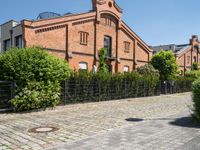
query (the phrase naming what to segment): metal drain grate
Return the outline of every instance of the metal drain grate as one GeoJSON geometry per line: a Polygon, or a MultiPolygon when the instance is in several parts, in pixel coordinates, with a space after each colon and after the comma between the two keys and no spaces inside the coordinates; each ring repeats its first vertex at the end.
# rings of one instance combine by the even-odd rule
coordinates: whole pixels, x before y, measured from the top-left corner
{"type": "Polygon", "coordinates": [[[59,128],[53,127],[37,127],[35,128],[29,129],[28,132],[35,133],[45,133],[54,132],[59,130],[59,128]]]}

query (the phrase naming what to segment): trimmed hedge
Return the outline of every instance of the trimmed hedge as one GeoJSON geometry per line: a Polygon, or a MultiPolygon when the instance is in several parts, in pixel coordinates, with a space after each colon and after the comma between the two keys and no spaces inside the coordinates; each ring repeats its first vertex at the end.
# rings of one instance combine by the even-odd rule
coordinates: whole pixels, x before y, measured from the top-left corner
{"type": "Polygon", "coordinates": [[[169,81],[164,84],[159,80],[159,76],[153,76],[149,74],[142,75],[137,72],[122,73],[118,73],[113,75],[109,73],[102,73],[98,72],[97,74],[85,72],[76,72],[71,75],[71,77],[63,83],[63,99],[65,103],[93,102],[98,101],[114,100],[118,99],[133,98],[137,97],[156,96],[161,94],[165,94],[187,92],[191,91],[192,83],[195,79],[182,77],[174,79],[173,84],[169,81]]]}
{"type": "Polygon", "coordinates": [[[193,98],[193,103],[195,116],[198,120],[199,122],[200,120],[200,78],[195,81],[194,82],[192,86],[193,98]]]}
{"type": "Polygon", "coordinates": [[[119,73],[113,75],[109,73],[100,73],[100,72],[96,74],[84,72],[79,73],[75,72],[76,73],[73,73],[69,79],[65,81],[64,89],[64,93],[63,95],[66,100],[66,103],[86,102],[91,101],[102,101],[116,99],[139,97],[158,95],[155,90],[158,85],[159,78],[153,79],[153,77],[147,76],[143,76],[136,72],[127,73],[123,74],[119,73]]]}

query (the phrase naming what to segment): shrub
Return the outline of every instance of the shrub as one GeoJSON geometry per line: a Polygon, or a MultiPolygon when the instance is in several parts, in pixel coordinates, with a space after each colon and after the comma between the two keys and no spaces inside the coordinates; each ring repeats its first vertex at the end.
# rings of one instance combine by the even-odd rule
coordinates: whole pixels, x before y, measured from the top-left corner
{"type": "Polygon", "coordinates": [[[147,84],[148,92],[149,95],[153,95],[157,84],[158,84],[160,75],[159,76],[159,71],[154,68],[151,64],[147,64],[143,66],[142,66],[138,68],[137,67],[137,72],[142,75],[144,80],[149,84],[147,84]]]}
{"type": "Polygon", "coordinates": [[[69,71],[69,67],[65,60],[62,60],[53,56],[48,54],[46,51],[42,50],[39,48],[29,48],[19,49],[15,48],[6,52],[2,55],[0,57],[0,80],[7,80],[16,82],[17,86],[24,87],[28,82],[33,81],[42,81],[45,83],[47,83],[51,81],[61,81],[69,77],[70,72],[69,71]]]}
{"type": "Polygon", "coordinates": [[[191,78],[196,79],[200,77],[200,71],[198,70],[194,70],[190,71],[186,71],[185,73],[185,77],[187,77],[191,78]]]}
{"type": "Polygon", "coordinates": [[[154,77],[158,77],[159,79],[159,76],[160,78],[159,71],[154,68],[151,64],[147,64],[143,66],[142,66],[138,68],[137,67],[137,72],[142,75],[150,75],[154,77]]]}
{"type": "Polygon", "coordinates": [[[98,101],[109,100],[118,99],[138,97],[145,96],[150,96],[154,95],[155,89],[159,80],[159,77],[155,78],[152,75],[151,78],[148,76],[144,76],[134,71],[135,72],[121,73],[114,74],[108,73],[98,72],[94,74],[95,73],[83,73],[85,74],[75,72],[72,75],[66,82],[66,97],[68,103],[84,102],[93,101],[98,101]]]}
{"type": "Polygon", "coordinates": [[[59,105],[60,97],[60,85],[57,81],[57,83],[50,83],[46,84],[43,82],[29,82],[24,88],[20,89],[17,96],[15,96],[15,98],[11,100],[12,105],[13,104],[15,112],[16,111],[26,111],[31,110],[44,109],[44,110],[48,107],[55,107],[58,103],[59,105]]]}
{"type": "Polygon", "coordinates": [[[200,122],[200,79],[198,79],[193,83],[192,88],[193,96],[194,110],[195,116],[200,122]]]}
{"type": "Polygon", "coordinates": [[[47,52],[39,48],[22,48],[24,49],[13,48],[0,56],[0,80],[7,80],[15,82],[17,85],[17,90],[15,99],[11,101],[15,110],[23,110],[36,109],[55,106],[57,103],[57,97],[60,93],[57,86],[61,81],[67,79],[70,74],[69,66],[65,61],[48,54],[47,52]],[[49,87],[51,87],[51,90],[55,97],[52,96],[51,92],[49,92],[49,87]],[[46,104],[42,104],[44,100],[46,104]]]}
{"type": "Polygon", "coordinates": [[[151,63],[155,69],[159,70],[160,75],[160,79],[163,80],[170,80],[177,76],[178,72],[178,65],[177,65],[175,57],[172,51],[166,51],[162,50],[155,54],[152,58],[151,63]]]}
{"type": "Polygon", "coordinates": [[[174,82],[173,87],[173,93],[178,93],[187,92],[191,92],[192,90],[192,83],[194,82],[195,78],[190,77],[186,77],[187,76],[183,77],[177,77],[173,79],[173,84],[174,82]]]}
{"type": "Polygon", "coordinates": [[[108,71],[108,65],[106,63],[107,49],[106,48],[102,48],[99,52],[99,71],[103,73],[107,73],[108,71]]]}
{"type": "Polygon", "coordinates": [[[199,64],[195,62],[192,64],[192,69],[195,70],[199,70],[199,64]]]}

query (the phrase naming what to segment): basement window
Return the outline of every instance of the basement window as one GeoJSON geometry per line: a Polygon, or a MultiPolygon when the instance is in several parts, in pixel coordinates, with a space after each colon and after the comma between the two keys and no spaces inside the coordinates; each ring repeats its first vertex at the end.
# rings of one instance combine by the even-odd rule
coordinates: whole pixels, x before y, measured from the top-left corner
{"type": "Polygon", "coordinates": [[[80,35],[80,44],[83,45],[87,45],[88,43],[88,39],[89,33],[86,32],[82,32],[81,30],[80,35]]]}
{"type": "Polygon", "coordinates": [[[124,73],[129,72],[129,66],[124,66],[124,73]]]}
{"type": "Polygon", "coordinates": [[[88,64],[85,62],[80,62],[79,65],[79,70],[88,70],[88,64]]]}

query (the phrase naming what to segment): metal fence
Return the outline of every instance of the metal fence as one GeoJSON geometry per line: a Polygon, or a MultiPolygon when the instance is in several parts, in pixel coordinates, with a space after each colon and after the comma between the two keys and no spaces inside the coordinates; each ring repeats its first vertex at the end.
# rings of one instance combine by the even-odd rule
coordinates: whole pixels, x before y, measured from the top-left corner
{"type": "Polygon", "coordinates": [[[116,83],[108,82],[103,84],[98,82],[94,83],[87,83],[87,82],[83,84],[81,83],[77,83],[74,81],[67,81],[63,82],[62,98],[65,104],[68,103],[84,102],[97,101],[102,101],[118,99],[131,98],[141,97],[154,96],[158,96],[162,94],[169,94],[186,92],[190,92],[191,90],[192,85],[192,81],[186,81],[182,80],[184,81],[166,81],[164,82],[160,81],[155,85],[151,85],[147,82],[143,81],[132,83],[132,82],[116,83]]]}
{"type": "Polygon", "coordinates": [[[176,80],[178,81],[166,81],[160,82],[160,93],[163,94],[170,94],[179,93],[188,92],[192,91],[192,81],[190,80],[180,80],[182,81],[176,80]]]}
{"type": "Polygon", "coordinates": [[[10,105],[9,101],[13,98],[14,98],[14,96],[15,84],[13,82],[5,81],[0,81],[0,109],[8,108],[12,106],[10,105]]]}
{"type": "MultiPolygon", "coordinates": [[[[118,83],[116,82],[104,82],[104,83],[96,81],[97,82],[91,82],[77,83],[76,81],[70,80],[72,81],[64,81],[62,85],[62,99],[65,104],[69,103],[84,102],[90,102],[101,101],[121,99],[130,98],[142,97],[153,96],[158,96],[162,94],[169,94],[186,92],[190,92],[192,89],[192,81],[183,80],[179,81],[169,81],[159,82],[155,85],[156,84],[153,85],[147,82],[143,81],[130,82],[128,81],[118,83]]],[[[0,109],[3,109],[11,107],[10,103],[9,102],[13,97],[14,99],[15,84],[12,82],[4,81],[0,81],[0,109]]]]}

